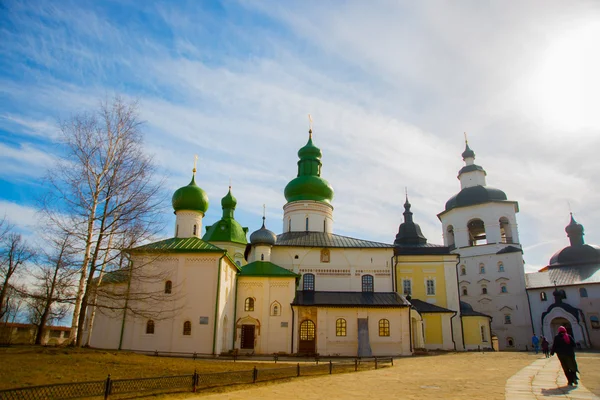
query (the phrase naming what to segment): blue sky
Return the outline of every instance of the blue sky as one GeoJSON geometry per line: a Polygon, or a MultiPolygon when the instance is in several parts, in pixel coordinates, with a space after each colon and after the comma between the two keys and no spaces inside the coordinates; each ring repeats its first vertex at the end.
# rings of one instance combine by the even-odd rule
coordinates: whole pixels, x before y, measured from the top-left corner
{"type": "MultiPolygon", "coordinates": [[[[115,94],[138,100],[146,134],[147,151],[153,154],[167,180],[166,194],[189,182],[194,154],[199,154],[198,183],[207,191],[212,204],[204,220],[208,226],[221,216],[220,202],[231,179],[238,202],[237,219],[252,231],[259,228],[263,202],[267,207],[268,226],[280,233],[284,187],[296,174],[297,150],[306,143],[309,112],[314,118],[314,141],[323,151],[323,175],[335,189],[335,233],[392,243],[403,215],[404,187],[408,188],[416,219],[431,243],[441,243],[441,226],[436,216],[460,187],[456,175],[462,165],[463,131],[467,132],[479,164],[486,168],[488,185],[500,188],[520,204],[519,229],[529,272],[545,265],[552,253],[569,243],[564,232],[570,208],[586,229],[586,242],[600,244],[600,186],[598,182],[600,138],[600,56],[596,50],[600,32],[600,2],[565,3],[556,1],[498,2],[292,1],[103,1],[3,1],[0,8],[0,210],[33,239],[36,227],[35,200],[44,189],[44,174],[57,152],[57,121],[97,106],[99,101],[115,94]]],[[[175,218],[166,210],[167,236],[175,218]]]]}

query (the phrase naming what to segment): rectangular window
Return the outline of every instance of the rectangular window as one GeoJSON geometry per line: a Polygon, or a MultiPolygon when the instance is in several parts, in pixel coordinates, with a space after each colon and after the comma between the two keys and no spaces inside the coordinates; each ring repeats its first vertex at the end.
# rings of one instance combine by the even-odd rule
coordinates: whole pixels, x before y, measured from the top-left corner
{"type": "Polygon", "coordinates": [[[427,295],[435,295],[435,281],[432,279],[428,279],[426,282],[427,295]]]}
{"type": "Polygon", "coordinates": [[[371,275],[363,275],[362,278],[362,291],[365,292],[373,292],[374,290],[374,283],[373,276],[371,275]]]}
{"type": "Polygon", "coordinates": [[[487,342],[485,332],[485,327],[483,326],[480,327],[481,333],[481,338],[482,342],[487,342]]]}
{"type": "Polygon", "coordinates": [[[315,289],[315,278],[314,274],[308,273],[303,275],[303,290],[306,291],[314,291],[315,289]]]}
{"type": "Polygon", "coordinates": [[[412,295],[412,291],[411,280],[407,279],[404,279],[403,282],[403,291],[404,295],[412,295]]]}

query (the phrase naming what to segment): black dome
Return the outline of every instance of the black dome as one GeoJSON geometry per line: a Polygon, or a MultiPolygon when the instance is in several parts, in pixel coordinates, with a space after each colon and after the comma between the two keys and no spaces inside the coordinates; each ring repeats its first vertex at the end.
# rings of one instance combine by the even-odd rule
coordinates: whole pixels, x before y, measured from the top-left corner
{"type": "Polygon", "coordinates": [[[263,224],[261,228],[250,235],[250,242],[252,245],[265,244],[270,245],[274,245],[277,239],[276,235],[265,227],[264,218],[263,219],[263,224]]]}
{"type": "Polygon", "coordinates": [[[462,189],[459,193],[450,198],[446,203],[445,210],[448,211],[452,209],[495,201],[506,201],[507,197],[505,193],[498,189],[487,186],[479,185],[462,189]]]}
{"type": "Polygon", "coordinates": [[[551,258],[549,263],[549,267],[556,266],[578,264],[583,264],[600,263],[600,247],[593,245],[582,244],[584,245],[580,245],[568,246],[555,253],[551,258]]]}

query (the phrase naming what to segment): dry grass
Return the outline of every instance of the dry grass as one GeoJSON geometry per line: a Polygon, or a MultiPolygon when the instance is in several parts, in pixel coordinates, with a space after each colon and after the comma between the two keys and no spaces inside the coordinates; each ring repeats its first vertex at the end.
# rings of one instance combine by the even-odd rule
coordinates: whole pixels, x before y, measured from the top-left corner
{"type": "Polygon", "coordinates": [[[600,353],[578,353],[577,358],[578,366],[580,371],[582,382],[585,387],[596,395],[600,396],[600,353]]]}
{"type": "MultiPolygon", "coordinates": [[[[59,383],[104,380],[109,373],[113,379],[149,377],[172,375],[192,374],[196,369],[199,373],[218,372],[252,369],[254,363],[221,361],[211,360],[157,357],[125,352],[67,348],[58,348],[26,346],[20,347],[0,348],[0,389],[59,383]]],[[[260,368],[283,367],[284,363],[260,362],[260,368]]]]}

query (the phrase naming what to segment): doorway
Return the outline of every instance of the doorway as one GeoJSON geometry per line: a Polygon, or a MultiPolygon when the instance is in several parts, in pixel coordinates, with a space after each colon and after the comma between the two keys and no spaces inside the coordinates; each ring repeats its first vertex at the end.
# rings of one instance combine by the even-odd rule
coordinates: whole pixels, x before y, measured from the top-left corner
{"type": "Polygon", "coordinates": [[[241,349],[250,349],[250,350],[254,349],[255,337],[255,325],[242,325],[241,334],[241,349]]]}
{"type": "Polygon", "coordinates": [[[568,334],[574,337],[571,323],[565,318],[559,317],[558,318],[554,318],[551,322],[551,326],[552,336],[553,337],[558,334],[558,328],[563,325],[566,329],[568,334]]]}
{"type": "Polygon", "coordinates": [[[300,327],[299,342],[299,353],[306,354],[314,354],[316,347],[315,333],[316,329],[314,322],[311,320],[306,320],[301,323],[300,327]]]}

